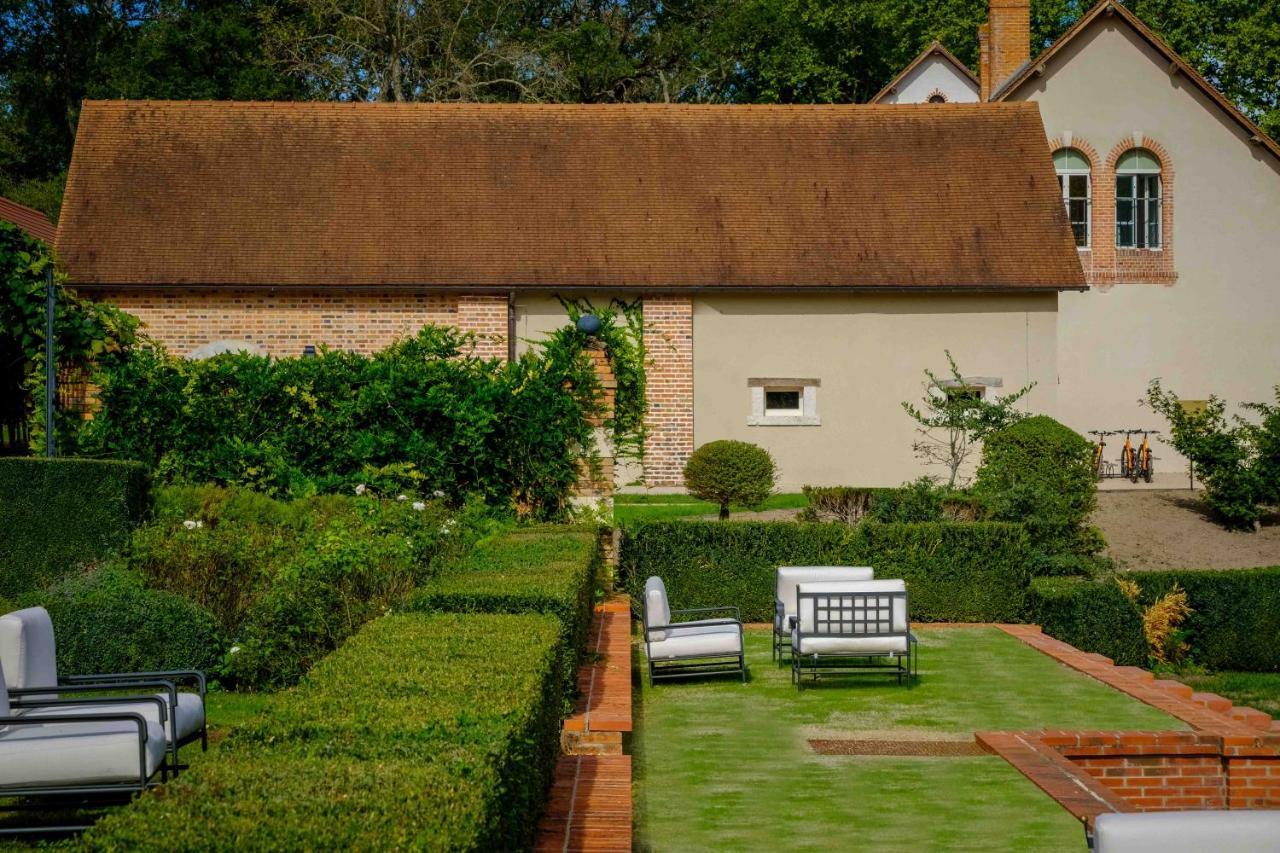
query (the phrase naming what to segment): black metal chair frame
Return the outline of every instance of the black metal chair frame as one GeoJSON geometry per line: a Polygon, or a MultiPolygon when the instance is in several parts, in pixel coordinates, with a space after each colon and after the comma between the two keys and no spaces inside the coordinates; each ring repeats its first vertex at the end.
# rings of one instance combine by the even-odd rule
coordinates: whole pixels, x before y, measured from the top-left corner
{"type": "Polygon", "coordinates": [[[734,619],[710,619],[682,623],[674,621],[668,625],[648,627],[647,595],[642,600],[642,617],[649,682],[652,687],[657,680],[687,678],[709,675],[739,674],[744,684],[746,679],[745,648],[739,608],[733,606],[671,610],[671,617],[702,613],[733,612],[734,619]],[[650,632],[690,627],[719,626],[737,625],[740,651],[737,655],[698,655],[684,656],[655,661],[652,656],[650,632]]]}
{"type": "Polygon", "coordinates": [[[799,653],[796,648],[792,648],[792,683],[802,689],[805,673],[811,674],[815,683],[824,674],[856,674],[887,671],[895,674],[899,684],[918,677],[918,641],[911,632],[909,618],[905,630],[893,630],[893,615],[896,601],[901,598],[904,611],[908,608],[906,591],[883,592],[851,590],[847,591],[819,592],[797,591],[797,614],[802,614],[805,600],[812,600],[815,631],[804,632],[802,618],[797,615],[796,643],[810,638],[833,639],[905,639],[906,651],[882,653],[799,653]]]}
{"type": "MultiPolygon", "coordinates": [[[[161,775],[160,783],[168,780],[169,767],[164,761],[156,771],[149,775],[146,767],[148,730],[145,718],[136,712],[69,714],[50,717],[11,716],[0,718],[0,727],[50,725],[115,721],[134,722],[138,728],[139,750],[139,773],[137,781],[92,785],[54,785],[0,788],[0,811],[14,812],[26,809],[71,808],[95,808],[129,801],[134,796],[158,784],[154,779],[156,772],[161,775]]],[[[10,826],[0,827],[0,837],[22,835],[75,833],[87,829],[91,824],[61,824],[63,825],[10,826]]],[[[70,705],[102,702],[104,697],[94,699],[25,701],[23,707],[70,705]]],[[[154,696],[111,697],[116,703],[154,701],[163,705],[163,700],[154,696]]]]}
{"type": "Polygon", "coordinates": [[[24,707],[63,704],[55,700],[41,699],[51,693],[100,693],[106,690],[139,689],[164,689],[168,698],[168,711],[157,697],[138,696],[124,697],[124,701],[113,701],[118,697],[102,696],[80,700],[66,700],[80,704],[120,704],[145,700],[153,700],[161,703],[160,720],[168,742],[168,757],[167,771],[177,777],[180,771],[189,768],[179,762],[179,748],[199,740],[203,752],[208,750],[207,721],[207,708],[201,728],[182,738],[176,738],[177,686],[181,680],[196,685],[203,706],[206,699],[207,682],[203,672],[192,670],[167,670],[135,673],[111,673],[60,677],[56,687],[8,688],[11,705],[18,708],[24,707]],[[174,717],[172,733],[175,737],[170,741],[169,717],[174,717]]]}

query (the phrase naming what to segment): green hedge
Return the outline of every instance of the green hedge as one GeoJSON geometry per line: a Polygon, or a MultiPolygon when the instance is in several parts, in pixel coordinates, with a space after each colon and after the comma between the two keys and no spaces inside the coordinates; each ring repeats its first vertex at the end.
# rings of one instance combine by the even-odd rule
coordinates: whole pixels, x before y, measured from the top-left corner
{"type": "Polygon", "coordinates": [[[468,613],[545,613],[557,616],[562,626],[562,646],[564,652],[560,667],[566,697],[573,694],[576,683],[576,672],[586,646],[594,597],[595,582],[602,560],[599,536],[592,528],[541,528],[513,531],[480,541],[455,569],[431,579],[411,596],[405,608],[412,611],[468,613]]]}
{"type": "Polygon", "coordinates": [[[81,564],[100,557],[126,543],[132,527],[145,518],[150,511],[150,479],[147,469],[140,463],[78,459],[0,458],[0,559],[0,596],[12,597],[45,584],[81,564]]]}
{"type": "MultiPolygon", "coordinates": [[[[1232,570],[1191,570],[1125,573],[1124,577],[1137,583],[1141,590],[1139,604],[1146,607],[1177,584],[1185,590],[1193,612],[1186,622],[1191,661],[1216,670],[1280,671],[1280,567],[1232,570]]],[[[1038,579],[1034,584],[1029,609],[1031,619],[1041,624],[1047,633],[1083,649],[1109,655],[1121,663],[1138,664],[1146,663],[1146,645],[1142,635],[1141,619],[1111,580],[1038,579]]]]}
{"type": "Polygon", "coordinates": [[[558,755],[559,685],[556,669],[560,629],[557,619],[539,614],[510,615],[396,614],[376,620],[313,669],[300,686],[280,695],[260,718],[237,732],[216,753],[177,780],[107,817],[82,838],[86,848],[103,850],[242,849],[374,849],[505,850],[530,848],[558,755]]]}
{"type": "Polygon", "coordinates": [[[636,602],[648,576],[662,576],[675,609],[737,604],[745,621],[771,621],[774,610],[775,570],[778,565],[871,565],[879,578],[905,578],[910,592],[911,618],[917,621],[1017,621],[1022,614],[1027,586],[1030,547],[1025,533],[1019,525],[981,522],[967,523],[881,524],[867,521],[859,525],[776,522],[704,522],[678,521],[639,523],[624,528],[621,557],[621,579],[636,602]]]}

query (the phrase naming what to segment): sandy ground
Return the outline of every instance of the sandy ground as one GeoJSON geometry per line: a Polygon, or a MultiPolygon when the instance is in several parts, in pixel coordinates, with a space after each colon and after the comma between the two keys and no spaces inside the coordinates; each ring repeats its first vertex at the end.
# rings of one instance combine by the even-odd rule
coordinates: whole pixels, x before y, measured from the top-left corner
{"type": "Polygon", "coordinates": [[[1098,493],[1098,508],[1091,521],[1102,529],[1109,546],[1107,553],[1127,569],[1206,568],[1233,568],[1280,565],[1280,513],[1264,518],[1262,530],[1253,533],[1228,531],[1212,519],[1200,501],[1201,493],[1183,489],[1159,491],[1107,491],[1098,493]]]}

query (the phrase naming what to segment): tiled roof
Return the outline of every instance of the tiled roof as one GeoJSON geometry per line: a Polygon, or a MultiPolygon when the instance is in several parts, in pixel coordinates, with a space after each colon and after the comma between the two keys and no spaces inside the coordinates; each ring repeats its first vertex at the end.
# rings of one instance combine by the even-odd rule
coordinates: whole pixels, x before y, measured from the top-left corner
{"type": "Polygon", "coordinates": [[[74,283],[93,284],[458,287],[482,289],[600,287],[676,290],[695,288],[1084,288],[1083,276],[1061,201],[1037,106],[1033,104],[753,107],[644,105],[600,106],[179,102],[87,102],[83,109],[59,227],[58,252],[74,283]]]}
{"type": "Polygon", "coordinates": [[[44,213],[29,207],[14,202],[4,197],[0,197],[0,221],[10,222],[30,235],[50,245],[54,243],[56,228],[44,213]]]}

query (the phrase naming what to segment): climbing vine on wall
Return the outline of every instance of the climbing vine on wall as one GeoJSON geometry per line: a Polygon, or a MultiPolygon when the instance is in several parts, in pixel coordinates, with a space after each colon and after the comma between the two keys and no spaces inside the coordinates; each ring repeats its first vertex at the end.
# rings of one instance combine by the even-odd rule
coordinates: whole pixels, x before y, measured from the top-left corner
{"type": "Polygon", "coordinates": [[[594,336],[603,346],[611,364],[617,383],[613,417],[605,423],[613,441],[615,458],[643,460],[645,440],[645,419],[648,409],[646,389],[646,354],[644,344],[644,329],[641,299],[629,302],[614,298],[605,307],[598,307],[586,299],[567,299],[559,297],[572,325],[559,334],[578,336],[584,346],[587,337],[576,328],[579,318],[586,314],[592,314],[600,320],[601,328],[594,336]]]}

